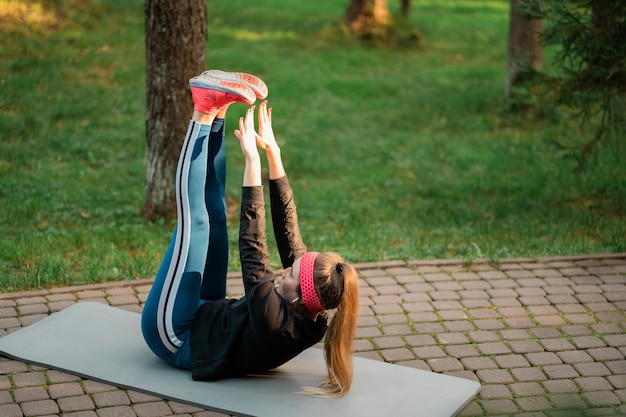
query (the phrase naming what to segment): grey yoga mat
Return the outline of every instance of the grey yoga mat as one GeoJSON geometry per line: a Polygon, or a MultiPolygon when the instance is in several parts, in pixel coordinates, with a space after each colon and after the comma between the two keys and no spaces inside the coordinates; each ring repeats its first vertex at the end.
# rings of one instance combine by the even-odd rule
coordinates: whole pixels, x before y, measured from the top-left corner
{"type": "Polygon", "coordinates": [[[323,399],[297,393],[304,387],[314,386],[324,378],[325,368],[322,350],[311,348],[277,369],[266,374],[211,382],[192,381],[190,372],[172,367],[155,357],[145,344],[141,334],[139,314],[92,302],[81,302],[18,331],[0,338],[0,354],[25,362],[78,375],[82,377],[216,411],[243,416],[325,416],[400,416],[447,417],[456,415],[479,391],[480,385],[474,381],[357,357],[354,358],[354,381],[351,393],[347,397],[336,399],[323,399]]]}

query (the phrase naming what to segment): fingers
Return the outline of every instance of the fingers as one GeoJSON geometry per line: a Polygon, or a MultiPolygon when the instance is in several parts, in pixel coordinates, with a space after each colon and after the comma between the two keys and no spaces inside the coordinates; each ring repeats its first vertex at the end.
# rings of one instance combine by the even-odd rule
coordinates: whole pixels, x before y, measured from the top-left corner
{"type": "Polygon", "coordinates": [[[257,134],[254,125],[254,111],[255,107],[251,106],[246,112],[245,116],[239,118],[238,125],[238,129],[234,129],[234,134],[240,142],[242,151],[246,154],[256,151],[256,138],[257,134]]]}
{"type": "Polygon", "coordinates": [[[254,112],[255,106],[250,106],[246,112],[245,118],[244,122],[245,122],[247,128],[250,129],[254,130],[254,112]]]}
{"type": "Polygon", "coordinates": [[[266,100],[261,103],[259,111],[263,113],[263,118],[265,122],[269,122],[271,125],[271,116],[272,108],[268,108],[267,105],[267,100],[266,100]]]}
{"type": "Polygon", "coordinates": [[[259,106],[258,118],[259,120],[259,128],[267,126],[265,125],[271,126],[271,108],[268,110],[267,104],[267,100],[264,100],[259,106]]]}
{"type": "Polygon", "coordinates": [[[267,99],[258,105],[258,113],[257,117],[258,123],[258,134],[255,129],[254,120],[254,113],[257,106],[250,106],[243,117],[240,117],[238,129],[234,130],[235,135],[241,142],[242,148],[251,150],[258,147],[266,151],[271,148],[276,146],[276,141],[274,137],[272,126],[272,108],[268,108],[267,99]]]}
{"type": "Polygon", "coordinates": [[[245,117],[240,117],[239,122],[239,130],[242,135],[254,134],[254,118],[253,118],[255,106],[251,106],[246,112],[245,117]]]}
{"type": "Polygon", "coordinates": [[[258,113],[258,117],[259,129],[262,130],[264,126],[264,116],[266,105],[266,101],[263,101],[259,106],[258,113]]]}

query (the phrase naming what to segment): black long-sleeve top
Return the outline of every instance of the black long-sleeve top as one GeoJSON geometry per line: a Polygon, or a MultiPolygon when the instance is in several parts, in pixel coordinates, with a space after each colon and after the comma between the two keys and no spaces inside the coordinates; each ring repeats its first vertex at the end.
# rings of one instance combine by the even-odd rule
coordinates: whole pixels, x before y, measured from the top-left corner
{"type": "MultiPolygon", "coordinates": [[[[269,256],[266,243],[266,226],[263,187],[243,187],[240,220],[239,246],[245,294],[241,299],[227,299],[207,302],[199,308],[191,329],[191,344],[192,376],[194,380],[214,380],[222,378],[237,377],[278,367],[321,340],[327,329],[327,320],[320,314],[315,322],[295,313],[292,304],[276,292],[274,281],[274,274],[269,265],[269,256]]],[[[275,180],[271,180],[269,185],[271,210],[275,236],[283,267],[290,267],[296,259],[307,251],[299,231],[293,194],[286,176],[275,180]]]]}

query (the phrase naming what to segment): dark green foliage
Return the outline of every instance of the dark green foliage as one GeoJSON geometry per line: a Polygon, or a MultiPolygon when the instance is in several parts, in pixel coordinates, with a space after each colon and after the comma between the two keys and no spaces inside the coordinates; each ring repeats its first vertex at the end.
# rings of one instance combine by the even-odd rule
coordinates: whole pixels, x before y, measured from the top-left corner
{"type": "Polygon", "coordinates": [[[581,143],[561,142],[560,147],[577,155],[580,168],[583,168],[597,145],[612,141],[623,141],[626,127],[626,0],[598,0],[576,1],[550,0],[529,0],[522,8],[530,17],[545,19],[544,42],[546,46],[555,46],[559,48],[555,56],[555,64],[557,71],[553,74],[546,74],[538,81],[549,94],[544,97],[575,111],[580,121],[581,128],[590,128],[592,132],[586,134],[587,139],[581,143]]]}

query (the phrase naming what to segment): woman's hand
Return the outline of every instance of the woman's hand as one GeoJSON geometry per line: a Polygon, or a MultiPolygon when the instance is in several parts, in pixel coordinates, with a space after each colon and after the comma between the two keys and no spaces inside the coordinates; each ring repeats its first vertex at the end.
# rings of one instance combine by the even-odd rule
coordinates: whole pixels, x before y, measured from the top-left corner
{"type": "Polygon", "coordinates": [[[258,147],[259,147],[265,151],[278,151],[279,149],[273,132],[272,123],[272,108],[267,108],[267,99],[259,105],[258,114],[258,119],[259,133],[256,139],[258,147]]]}
{"type": "Polygon", "coordinates": [[[262,182],[261,175],[261,166],[259,153],[257,147],[256,140],[257,134],[254,128],[254,105],[247,110],[245,117],[241,117],[239,121],[239,129],[235,129],[234,133],[240,142],[242,151],[245,158],[245,164],[243,178],[243,187],[254,186],[261,186],[262,182]]]}
{"type": "Polygon", "coordinates": [[[256,138],[257,146],[265,151],[267,158],[269,170],[269,179],[275,179],[280,178],[286,175],[281,158],[281,152],[274,135],[272,125],[272,109],[267,107],[267,101],[263,101],[259,106],[258,115],[259,133],[256,138]]]}
{"type": "Polygon", "coordinates": [[[234,132],[235,136],[239,139],[242,151],[247,160],[250,157],[258,159],[257,136],[254,125],[254,112],[255,106],[251,106],[247,111],[245,117],[240,117],[239,122],[239,129],[235,129],[234,132]]]}

